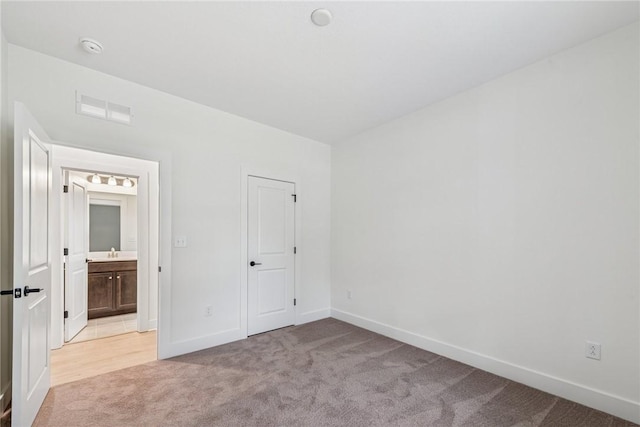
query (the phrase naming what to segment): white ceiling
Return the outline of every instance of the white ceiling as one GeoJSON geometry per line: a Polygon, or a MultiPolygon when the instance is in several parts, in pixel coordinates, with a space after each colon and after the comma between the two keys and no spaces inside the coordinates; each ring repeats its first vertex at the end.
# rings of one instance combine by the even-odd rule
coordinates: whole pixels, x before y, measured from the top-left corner
{"type": "Polygon", "coordinates": [[[472,87],[639,19],[639,2],[312,2],[12,2],[2,1],[2,27],[9,42],[88,67],[323,142],[333,143],[472,87]],[[310,13],[317,7],[329,7],[335,19],[328,27],[315,27],[310,20],[310,13]],[[101,56],[85,54],[77,44],[80,37],[96,38],[105,46],[101,56]]]}

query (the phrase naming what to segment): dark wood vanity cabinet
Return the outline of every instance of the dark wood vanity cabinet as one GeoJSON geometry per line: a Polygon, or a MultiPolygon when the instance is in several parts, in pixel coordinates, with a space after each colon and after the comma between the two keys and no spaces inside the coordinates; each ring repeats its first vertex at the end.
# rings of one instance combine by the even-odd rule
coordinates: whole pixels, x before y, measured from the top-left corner
{"type": "Polygon", "coordinates": [[[113,272],[97,272],[88,274],[88,319],[105,316],[109,316],[115,309],[113,278],[114,274],[113,272]]]}
{"type": "Polygon", "coordinates": [[[90,262],[88,268],[88,319],[136,312],[137,308],[137,261],[107,261],[103,262],[90,262]]]}

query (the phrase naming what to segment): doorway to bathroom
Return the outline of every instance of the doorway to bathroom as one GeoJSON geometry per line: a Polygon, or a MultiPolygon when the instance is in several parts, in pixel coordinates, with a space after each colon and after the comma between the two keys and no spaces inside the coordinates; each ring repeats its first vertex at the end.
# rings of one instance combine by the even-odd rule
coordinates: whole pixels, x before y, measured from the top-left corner
{"type": "Polygon", "coordinates": [[[51,383],[56,385],[143,363],[157,359],[158,273],[159,258],[158,249],[159,220],[158,191],[158,164],[155,162],[54,145],[52,149],[53,179],[52,222],[60,224],[60,234],[54,233],[53,269],[52,291],[51,344],[51,383]],[[55,247],[61,247],[58,257],[55,253],[55,247]]]}
{"type": "Polygon", "coordinates": [[[62,214],[65,221],[64,300],[64,343],[74,343],[137,331],[137,187],[137,177],[102,174],[95,171],[64,170],[62,214]]]}

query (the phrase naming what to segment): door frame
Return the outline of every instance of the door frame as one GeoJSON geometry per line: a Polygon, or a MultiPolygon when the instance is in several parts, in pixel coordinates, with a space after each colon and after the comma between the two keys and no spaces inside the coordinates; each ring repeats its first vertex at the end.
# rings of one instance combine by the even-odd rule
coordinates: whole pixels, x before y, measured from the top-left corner
{"type": "Polygon", "coordinates": [[[138,302],[142,304],[138,318],[138,330],[146,330],[157,327],[158,331],[157,340],[158,358],[167,353],[165,349],[169,343],[162,332],[167,326],[160,319],[163,312],[160,306],[162,290],[170,289],[171,256],[170,237],[171,210],[170,177],[169,160],[166,155],[161,156],[155,155],[132,156],[128,153],[107,153],[91,148],[73,146],[53,140],[53,193],[52,220],[60,226],[60,231],[54,234],[52,238],[53,281],[52,312],[51,349],[58,348],[64,344],[64,327],[63,316],[64,306],[63,261],[64,229],[62,221],[63,186],[63,170],[78,170],[107,171],[118,174],[142,177],[144,189],[138,188],[138,219],[139,231],[144,209],[148,212],[149,218],[155,221],[146,228],[156,229],[155,237],[149,234],[143,236],[138,243],[138,261],[142,266],[138,271],[138,276],[145,285],[158,287],[157,302],[149,301],[149,287],[139,285],[139,289],[144,288],[145,296],[138,295],[138,302]],[[150,325],[148,321],[151,303],[157,306],[157,325],[150,325]],[[124,157],[131,159],[123,166],[119,161],[124,157]],[[162,265],[162,275],[157,271],[162,265]],[[144,204],[148,206],[140,210],[144,204]]]}
{"type": "Polygon", "coordinates": [[[157,288],[158,273],[152,266],[159,265],[158,254],[158,202],[157,198],[158,174],[158,163],[72,148],[53,145],[53,208],[52,217],[53,223],[59,225],[59,233],[54,233],[52,254],[54,265],[52,283],[52,348],[60,348],[64,342],[64,273],[62,268],[64,261],[62,250],[64,246],[66,232],[62,212],[64,197],[62,190],[64,171],[69,170],[94,172],[137,177],[138,233],[138,304],[137,331],[145,331],[156,325],[149,325],[150,297],[152,287],[157,288]]]}
{"type": "MultiPolygon", "coordinates": [[[[248,336],[248,222],[248,177],[251,176],[279,181],[294,183],[297,197],[294,206],[294,244],[297,249],[294,261],[294,298],[299,299],[301,292],[302,253],[305,248],[301,248],[302,226],[302,184],[298,173],[283,167],[277,167],[246,165],[242,165],[241,170],[241,231],[240,240],[241,244],[240,271],[241,282],[240,297],[240,329],[245,338],[248,336]]],[[[298,305],[294,307],[296,325],[300,323],[298,305]]]]}
{"type": "MultiPolygon", "coordinates": [[[[137,289],[138,303],[142,308],[136,312],[136,320],[137,322],[136,331],[143,332],[157,328],[157,313],[155,321],[149,321],[149,315],[142,319],[142,315],[149,312],[151,308],[149,297],[153,288],[156,288],[156,296],[158,289],[157,277],[154,275],[146,274],[148,280],[137,280],[137,289]]],[[[62,173],[62,180],[61,184],[68,185],[69,181],[65,174],[74,172],[88,174],[98,173],[102,175],[114,175],[119,176],[124,174],[117,171],[112,171],[111,164],[103,163],[98,159],[103,159],[106,155],[102,153],[91,152],[90,150],[81,150],[84,152],[90,152],[94,159],[89,163],[84,159],[80,159],[67,157],[63,161],[65,164],[70,161],[78,164],[91,165],[101,163],[103,170],[97,171],[84,169],[80,170],[58,164],[62,161],[54,156],[53,174],[62,173]]],[[[58,191],[53,197],[60,197],[60,206],[61,224],[60,234],[62,237],[62,247],[69,247],[68,241],[70,230],[70,225],[68,222],[69,214],[64,207],[69,205],[64,195],[60,193],[58,189],[54,189],[54,192],[58,191]]],[[[136,239],[149,241],[149,245],[143,245],[147,253],[150,247],[158,246],[152,242],[157,242],[159,230],[157,227],[144,226],[141,239],[136,239]],[[152,234],[156,228],[155,236],[152,234]],[[146,232],[148,228],[149,233],[146,232]]],[[[69,271],[63,271],[61,290],[61,294],[63,299],[60,303],[57,293],[53,295],[52,303],[61,304],[61,309],[64,314],[66,307],[67,281],[69,271]]],[[[57,348],[69,343],[66,339],[66,327],[64,319],[60,320],[60,317],[52,317],[52,334],[57,333],[62,323],[61,330],[63,331],[62,342],[59,347],[52,345],[52,349],[57,348]]],[[[128,157],[126,161],[138,164],[141,166],[133,166],[130,170],[136,170],[135,176],[153,173],[157,175],[157,171],[149,170],[144,171],[145,167],[149,162],[139,159],[135,159],[128,157]]],[[[150,185],[136,186],[136,199],[137,210],[140,209],[140,203],[137,197],[137,194],[140,189],[144,192],[144,200],[149,200],[149,205],[146,209],[150,215],[155,215],[157,223],[157,213],[153,214],[151,209],[153,201],[148,199],[148,194],[151,183],[145,181],[145,183],[150,185]]],[[[92,197],[88,194],[90,190],[87,187],[87,202],[86,206],[87,212],[87,228],[85,232],[85,237],[87,241],[87,256],[89,256],[89,209],[92,197]]],[[[115,200],[111,193],[96,193],[99,194],[105,194],[103,200],[115,200]]],[[[140,216],[136,213],[136,229],[140,227],[140,216]]],[[[150,259],[149,255],[145,255],[142,259],[149,259],[152,265],[155,259],[150,259]]],[[[54,281],[54,290],[58,291],[58,283],[54,281]]],[[[139,270],[148,271],[152,271],[145,266],[139,270]]],[[[63,256],[63,263],[68,262],[63,256]]],[[[133,177],[134,173],[125,175],[133,177]]],[[[51,341],[55,344],[59,344],[58,341],[51,341]]],[[[71,150],[68,148],[62,148],[64,150],[71,150]]],[[[60,150],[62,147],[55,147],[60,150]]]]}

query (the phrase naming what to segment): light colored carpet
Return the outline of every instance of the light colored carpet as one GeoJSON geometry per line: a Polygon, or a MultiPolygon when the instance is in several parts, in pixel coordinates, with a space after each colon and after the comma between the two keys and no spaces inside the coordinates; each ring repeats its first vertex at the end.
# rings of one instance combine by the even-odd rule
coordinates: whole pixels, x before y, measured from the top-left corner
{"type": "Polygon", "coordinates": [[[320,321],[270,332],[240,341],[167,360],[154,362],[55,387],[50,392],[35,422],[36,426],[373,426],[385,425],[408,426],[598,426],[630,426],[634,424],[468,366],[333,319],[320,321]]]}

